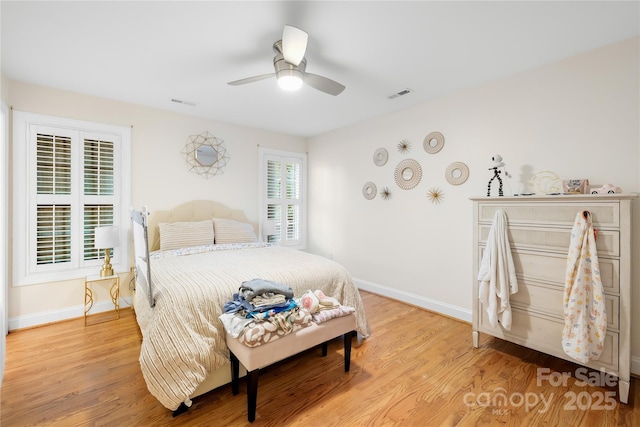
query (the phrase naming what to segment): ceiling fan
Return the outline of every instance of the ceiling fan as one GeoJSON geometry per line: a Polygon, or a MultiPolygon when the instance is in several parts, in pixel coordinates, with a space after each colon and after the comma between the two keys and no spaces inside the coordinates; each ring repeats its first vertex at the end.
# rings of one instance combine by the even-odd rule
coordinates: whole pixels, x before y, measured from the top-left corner
{"type": "Polygon", "coordinates": [[[230,85],[241,85],[258,81],[275,76],[278,80],[279,86],[285,90],[296,90],[300,88],[304,82],[315,89],[334,96],[339,95],[345,88],[345,86],[333,80],[319,75],[306,72],[306,66],[307,62],[304,56],[306,51],[308,37],[307,33],[293,26],[285,25],[282,38],[274,43],[273,48],[276,54],[273,61],[275,73],[265,74],[242,79],[227,83],[230,85]]]}

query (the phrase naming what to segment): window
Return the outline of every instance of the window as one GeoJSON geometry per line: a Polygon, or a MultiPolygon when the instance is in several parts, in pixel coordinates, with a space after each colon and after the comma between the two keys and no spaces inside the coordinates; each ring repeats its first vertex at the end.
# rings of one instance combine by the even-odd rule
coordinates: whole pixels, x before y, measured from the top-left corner
{"type": "Polygon", "coordinates": [[[97,273],[102,262],[103,252],[94,247],[94,229],[99,226],[116,225],[120,227],[120,247],[113,248],[112,264],[117,272],[129,270],[128,242],[130,193],[130,128],[73,120],[14,111],[14,242],[14,284],[21,285],[71,279],[97,273]]]}
{"type": "Polygon", "coordinates": [[[260,218],[260,234],[264,236],[266,241],[301,249],[306,249],[306,154],[302,153],[289,152],[260,148],[260,197],[261,201],[260,218]],[[272,223],[275,227],[266,227],[268,223],[272,223]]]}

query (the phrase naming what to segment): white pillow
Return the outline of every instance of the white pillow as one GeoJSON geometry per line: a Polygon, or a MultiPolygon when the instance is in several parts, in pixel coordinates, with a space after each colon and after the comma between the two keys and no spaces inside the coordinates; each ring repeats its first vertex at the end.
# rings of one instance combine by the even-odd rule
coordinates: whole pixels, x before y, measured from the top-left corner
{"type": "Polygon", "coordinates": [[[214,243],[214,230],[212,220],[205,220],[201,221],[164,223],[159,223],[160,239],[160,250],[166,250],[183,248],[185,247],[200,246],[214,243]]]}
{"type": "Polygon", "coordinates": [[[217,218],[213,218],[213,222],[215,233],[215,243],[218,244],[243,243],[250,243],[258,241],[251,224],[245,223],[230,219],[217,218]]]}

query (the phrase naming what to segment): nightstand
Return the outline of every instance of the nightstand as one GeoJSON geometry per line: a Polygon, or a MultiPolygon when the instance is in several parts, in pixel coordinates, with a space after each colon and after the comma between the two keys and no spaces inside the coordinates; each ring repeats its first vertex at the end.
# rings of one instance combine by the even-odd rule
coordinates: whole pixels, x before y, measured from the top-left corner
{"type": "MultiPolygon", "coordinates": [[[[120,285],[120,278],[118,274],[103,277],[98,274],[95,275],[87,276],[85,280],[85,298],[84,321],[85,326],[87,326],[87,315],[94,303],[93,296],[93,292],[91,288],[92,283],[111,281],[110,294],[115,309],[116,315],[115,319],[120,319],[119,318],[119,307],[120,285]]],[[[103,321],[95,323],[102,323],[103,321]]],[[[110,320],[115,320],[113,319],[107,319],[110,320]]]]}

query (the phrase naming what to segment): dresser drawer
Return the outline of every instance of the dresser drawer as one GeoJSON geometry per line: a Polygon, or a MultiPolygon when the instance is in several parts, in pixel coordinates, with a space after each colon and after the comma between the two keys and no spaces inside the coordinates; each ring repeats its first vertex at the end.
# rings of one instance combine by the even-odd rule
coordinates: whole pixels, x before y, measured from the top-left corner
{"type": "MultiPolygon", "coordinates": [[[[522,226],[510,226],[508,229],[508,236],[512,248],[519,249],[528,249],[559,252],[567,254],[569,249],[571,237],[571,228],[526,227],[522,226]]],[[[598,232],[596,243],[597,252],[599,256],[619,257],[619,231],[602,230],[598,232]]],[[[491,224],[480,224],[478,227],[480,235],[478,237],[480,242],[485,245],[491,229],[491,224]]]]}
{"type": "MultiPolygon", "coordinates": [[[[513,307],[536,312],[554,317],[561,321],[564,321],[564,311],[563,307],[564,289],[559,287],[545,285],[525,280],[519,280],[519,288],[518,292],[510,296],[510,302],[513,307]]],[[[614,295],[609,295],[605,294],[605,307],[607,315],[607,330],[619,330],[619,297],[614,295]]]]}
{"type": "MultiPolygon", "coordinates": [[[[524,280],[558,286],[562,290],[564,289],[566,268],[567,264],[567,255],[548,253],[539,253],[512,249],[512,254],[517,277],[519,281],[524,280]]],[[[604,292],[616,294],[619,292],[619,260],[604,258],[599,258],[600,272],[604,292]]],[[[481,246],[479,264],[481,265],[482,257],[485,248],[481,246]]]]}
{"type": "MultiPolygon", "coordinates": [[[[506,331],[499,325],[492,327],[488,322],[484,307],[480,303],[480,331],[548,354],[574,362],[577,362],[562,350],[562,333],[564,326],[564,322],[546,316],[516,308],[512,308],[512,326],[510,331],[506,331]]],[[[619,366],[618,355],[619,336],[617,332],[608,331],[605,338],[604,348],[599,360],[591,362],[585,365],[595,369],[605,368],[609,371],[617,372],[619,366]]]]}
{"type": "Polygon", "coordinates": [[[619,228],[619,204],[608,202],[573,202],[539,203],[525,201],[516,203],[511,202],[484,204],[479,204],[478,211],[478,221],[491,223],[497,210],[502,209],[506,214],[510,225],[557,225],[570,227],[574,224],[577,213],[583,210],[587,210],[591,212],[594,227],[613,228],[619,228]]]}

